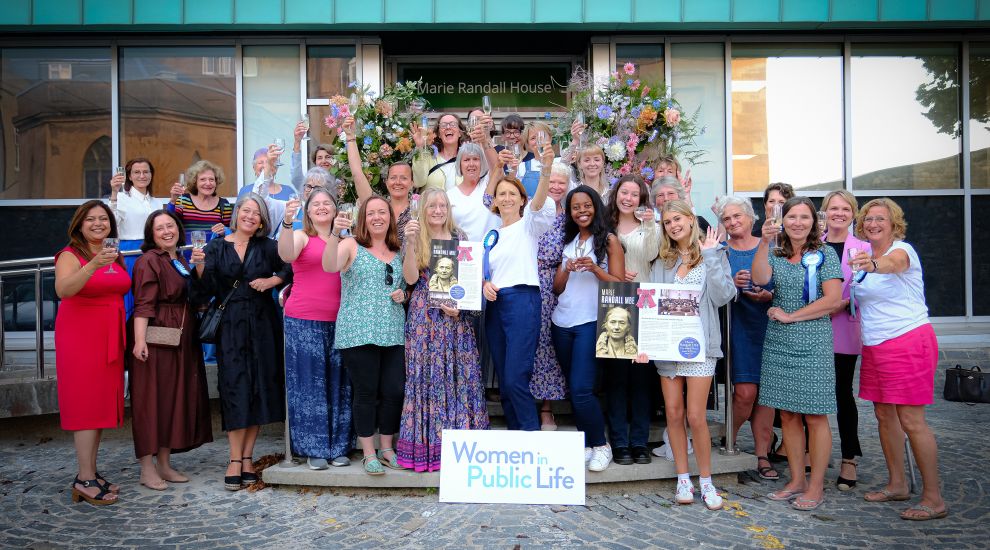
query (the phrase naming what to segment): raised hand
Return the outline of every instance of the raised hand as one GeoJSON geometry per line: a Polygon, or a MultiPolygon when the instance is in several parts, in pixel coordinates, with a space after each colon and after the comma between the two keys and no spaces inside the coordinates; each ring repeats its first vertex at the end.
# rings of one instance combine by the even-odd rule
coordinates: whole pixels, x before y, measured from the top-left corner
{"type": "Polygon", "coordinates": [[[705,237],[699,239],[699,244],[701,249],[704,250],[715,248],[719,245],[718,232],[712,227],[708,227],[705,237]]]}

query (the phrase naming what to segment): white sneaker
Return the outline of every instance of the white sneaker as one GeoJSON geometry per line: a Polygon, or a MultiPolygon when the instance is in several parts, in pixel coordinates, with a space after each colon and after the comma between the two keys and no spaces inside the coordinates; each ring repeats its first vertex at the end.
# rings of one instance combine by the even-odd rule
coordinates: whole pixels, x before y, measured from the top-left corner
{"type": "Polygon", "coordinates": [[[701,486],[702,499],[706,507],[710,510],[720,510],[723,506],[723,500],[715,487],[711,484],[706,483],[701,486]]]}
{"type": "Polygon", "coordinates": [[[612,461],[612,452],[610,447],[607,443],[606,445],[593,448],[591,457],[587,467],[590,471],[597,472],[604,471],[612,461]]]}
{"type": "Polygon", "coordinates": [[[593,450],[591,447],[585,447],[584,452],[585,457],[585,461],[586,467],[592,458],[593,450]]]}
{"type": "Polygon", "coordinates": [[[677,487],[675,498],[675,502],[680,505],[688,505],[693,504],[694,500],[694,495],[693,497],[694,489],[693,484],[689,481],[679,481],[677,487]]]}

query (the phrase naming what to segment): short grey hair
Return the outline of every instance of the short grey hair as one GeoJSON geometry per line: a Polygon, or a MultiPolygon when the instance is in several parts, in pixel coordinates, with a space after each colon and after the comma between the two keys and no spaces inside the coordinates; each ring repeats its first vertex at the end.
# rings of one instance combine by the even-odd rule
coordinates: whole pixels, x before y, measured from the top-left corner
{"type": "Polygon", "coordinates": [[[755,223],[759,218],[755,212],[751,202],[748,198],[736,196],[723,196],[716,203],[716,209],[719,221],[721,221],[726,207],[731,206],[735,206],[739,208],[745,216],[748,216],[755,223]]]}
{"type": "Polygon", "coordinates": [[[315,185],[329,188],[333,181],[332,177],[326,170],[318,166],[308,170],[305,177],[305,183],[309,183],[315,185]]]}
{"type": "Polygon", "coordinates": [[[465,142],[459,147],[455,162],[456,176],[463,177],[461,169],[461,163],[464,156],[471,156],[475,155],[479,157],[481,165],[479,176],[484,176],[489,170],[487,159],[484,151],[481,146],[473,142],[465,142]]]}
{"type": "Polygon", "coordinates": [[[253,237],[266,237],[272,231],[273,227],[270,220],[270,216],[266,201],[259,195],[251,191],[237,200],[234,206],[230,226],[231,231],[237,231],[237,219],[240,208],[248,201],[254,201],[258,206],[261,219],[261,224],[255,231],[253,237]]]}
{"type": "Polygon", "coordinates": [[[568,165],[562,162],[558,159],[555,159],[552,164],[550,168],[550,176],[556,175],[565,177],[569,182],[571,178],[573,173],[572,168],[568,165]]]}
{"type": "Polygon", "coordinates": [[[683,186],[677,178],[673,176],[663,176],[653,183],[651,191],[651,198],[655,198],[658,191],[663,187],[670,187],[677,193],[678,199],[684,201],[687,199],[687,195],[683,186]]]}

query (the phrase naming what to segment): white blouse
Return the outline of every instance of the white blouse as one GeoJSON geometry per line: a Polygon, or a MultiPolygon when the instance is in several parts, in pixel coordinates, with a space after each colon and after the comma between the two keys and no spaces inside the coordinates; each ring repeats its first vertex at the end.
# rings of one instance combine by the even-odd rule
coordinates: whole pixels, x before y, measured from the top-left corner
{"type": "Polygon", "coordinates": [[[498,228],[499,240],[489,253],[489,265],[491,269],[491,282],[500,289],[520,285],[539,286],[537,256],[540,237],[552,227],[556,217],[556,203],[548,197],[540,210],[534,212],[529,203],[525,206],[523,218],[509,226],[498,228]]]}
{"type": "Polygon", "coordinates": [[[122,240],[144,240],[144,226],[148,216],[153,212],[162,208],[165,200],[152,197],[148,194],[144,194],[132,187],[130,191],[120,190],[117,194],[116,203],[110,202],[111,208],[114,212],[118,227],[118,238],[122,240]]]}

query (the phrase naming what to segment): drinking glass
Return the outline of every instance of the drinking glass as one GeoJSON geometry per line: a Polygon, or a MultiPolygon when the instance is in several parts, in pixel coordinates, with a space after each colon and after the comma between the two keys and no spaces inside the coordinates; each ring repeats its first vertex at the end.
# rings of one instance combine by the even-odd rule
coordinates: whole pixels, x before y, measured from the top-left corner
{"type": "Polygon", "coordinates": [[[285,142],[283,138],[275,138],[273,142],[275,146],[279,153],[275,166],[278,167],[284,166],[280,159],[285,147],[285,142]]]}
{"type": "MultiPolygon", "coordinates": [[[[857,270],[852,273],[850,282],[850,286],[858,286],[863,275],[862,270],[857,270]]],[[[850,261],[860,254],[860,249],[856,247],[850,247],[847,253],[850,261]]]]}
{"type": "Polygon", "coordinates": [[[419,199],[417,195],[413,195],[415,196],[410,197],[409,206],[409,214],[411,219],[417,219],[418,215],[419,203],[419,199]]]}
{"type": "MultiPolygon", "coordinates": [[[[118,251],[119,243],[119,239],[115,238],[105,238],[103,241],[103,250],[110,250],[116,253],[118,251]]],[[[117,273],[117,271],[113,269],[113,263],[111,263],[106,273],[110,274],[113,273],[117,273]]]]}
{"type": "MultiPolygon", "coordinates": [[[[353,219],[353,213],[355,206],[353,203],[344,203],[339,206],[339,212],[345,215],[349,219],[353,219]]],[[[340,231],[341,238],[342,237],[350,236],[350,230],[346,229],[340,231]]]]}
{"type": "Polygon", "coordinates": [[[648,210],[647,206],[643,205],[636,208],[634,215],[636,219],[640,221],[640,233],[643,233],[645,230],[645,215],[648,210]]]}
{"type": "Polygon", "coordinates": [[[518,143],[510,145],[510,149],[515,158],[517,162],[521,160],[522,156],[522,146],[518,143]]]}
{"type": "Polygon", "coordinates": [[[116,166],[114,169],[114,175],[123,175],[125,172],[124,167],[120,166],[116,166]]]}
{"type": "Polygon", "coordinates": [[[473,132],[474,128],[479,124],[479,117],[476,115],[472,115],[468,120],[467,125],[467,129],[469,134],[473,132]]]}
{"type": "Polygon", "coordinates": [[[485,114],[490,116],[492,111],[492,106],[490,98],[488,95],[482,96],[482,110],[485,114]]]}
{"type": "Polygon", "coordinates": [[[180,186],[184,188],[185,188],[186,184],[186,177],[185,173],[181,173],[180,172],[178,181],[180,186]]]}
{"type": "MultiPolygon", "coordinates": [[[[585,256],[587,241],[583,241],[579,238],[575,245],[575,260],[576,260],[585,256]]],[[[583,271],[583,269],[580,270],[583,271]]]]}
{"type": "Polygon", "coordinates": [[[349,98],[349,102],[348,103],[350,110],[351,115],[354,116],[357,110],[361,104],[361,100],[360,96],[356,93],[352,93],[349,98]]]}
{"type": "Polygon", "coordinates": [[[191,243],[194,249],[200,250],[206,247],[207,241],[207,237],[206,232],[201,230],[200,230],[190,232],[191,243]]]}
{"type": "Polygon", "coordinates": [[[430,120],[427,114],[423,114],[420,118],[420,130],[424,143],[424,149],[429,149],[429,145],[428,141],[430,129],[429,130],[430,120]]]}
{"type": "Polygon", "coordinates": [[[307,133],[303,136],[302,141],[310,141],[309,131],[310,129],[310,119],[309,114],[305,112],[301,114],[301,121],[305,127],[307,133]]]}
{"type": "Polygon", "coordinates": [[[536,142],[538,150],[541,154],[543,149],[547,143],[547,136],[546,132],[542,131],[538,131],[536,135],[536,142]]]}
{"type": "Polygon", "coordinates": [[[826,217],[826,213],[823,209],[817,212],[818,218],[818,224],[821,235],[825,233],[827,228],[826,217]]]}
{"type": "MultiPolygon", "coordinates": [[[[780,228],[780,232],[783,231],[782,224],[782,205],[776,204],[772,207],[770,220],[771,224],[780,228]]],[[[774,236],[771,246],[772,249],[780,249],[780,233],[779,233],[774,236]]]]}

